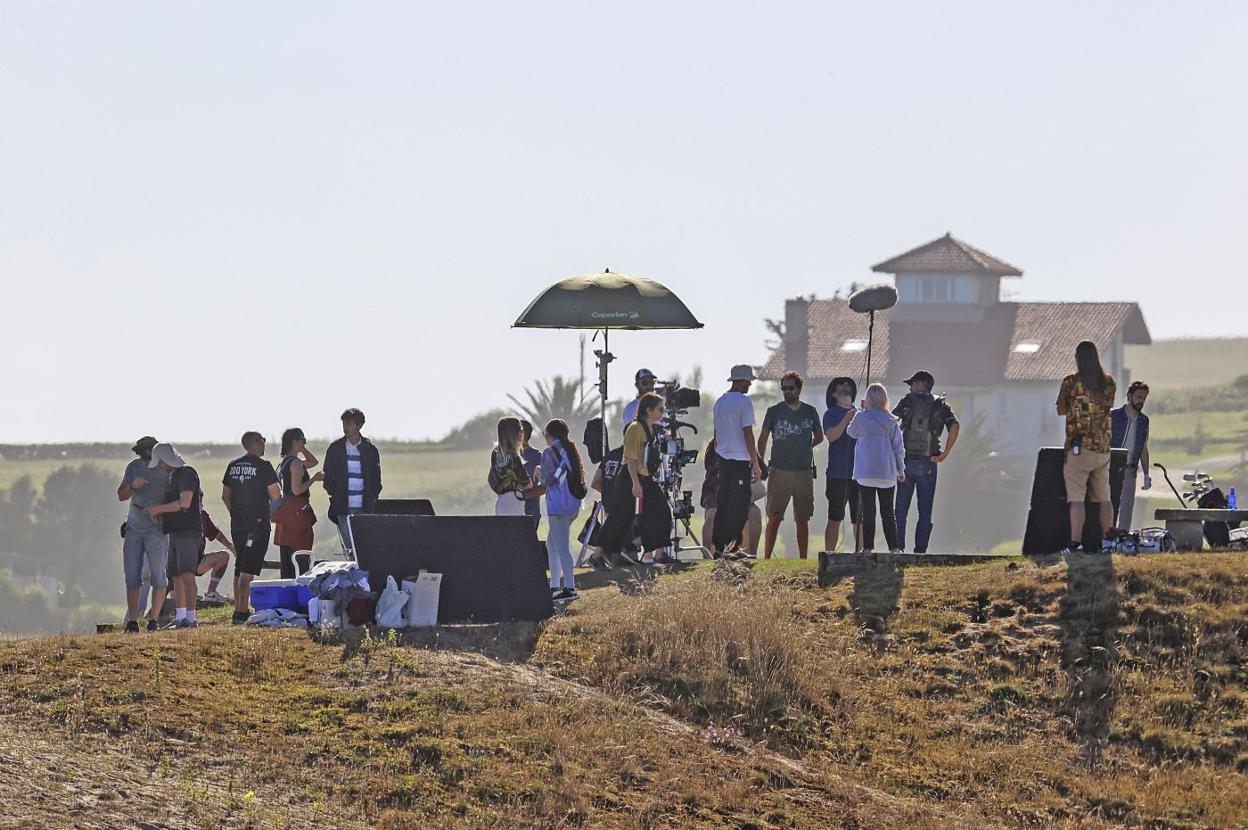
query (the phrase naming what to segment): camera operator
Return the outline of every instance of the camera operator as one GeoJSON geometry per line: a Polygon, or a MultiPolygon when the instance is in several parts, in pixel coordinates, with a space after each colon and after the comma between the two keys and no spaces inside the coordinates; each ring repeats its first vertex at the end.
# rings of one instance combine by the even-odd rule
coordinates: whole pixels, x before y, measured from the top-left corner
{"type": "Polygon", "coordinates": [[[621,554],[631,535],[634,517],[636,518],[642,541],[642,550],[657,561],[661,561],[661,552],[671,543],[672,517],[666,495],[654,478],[660,464],[659,425],[665,413],[664,398],[654,393],[647,393],[640,398],[636,418],[628,427],[624,435],[623,459],[627,475],[617,476],[613,485],[602,535],[602,548],[608,556],[621,554]]]}
{"type": "Polygon", "coordinates": [[[1066,419],[1064,479],[1070,516],[1070,551],[1080,551],[1085,519],[1085,497],[1098,505],[1102,535],[1112,529],[1113,517],[1109,481],[1109,468],[1112,431],[1110,411],[1115,397],[1115,381],[1103,369],[1095,343],[1084,341],[1078,344],[1075,354],[1077,371],[1063,380],[1056,403],[1057,413],[1066,419]]]}
{"type": "Polygon", "coordinates": [[[765,540],[765,558],[771,558],[779,528],[791,499],[793,503],[797,543],[800,559],[808,557],[809,521],[814,512],[814,485],[813,448],[823,442],[824,436],[818,411],[800,399],[803,381],[796,371],[786,371],[779,381],[784,400],[767,409],[757,442],[758,458],[765,457],[769,439],[774,437],[768,475],[767,500],[767,520],[765,540]]]}
{"type": "Polygon", "coordinates": [[[650,369],[642,368],[635,373],[635,387],[637,391],[636,397],[625,405],[622,416],[625,431],[636,419],[637,408],[641,398],[647,393],[655,391],[656,381],[656,376],[650,369]]]}
{"type": "Polygon", "coordinates": [[[753,433],[754,416],[752,403],[746,394],[756,377],[748,364],[733,366],[729,379],[731,389],[720,397],[714,405],[715,440],[719,463],[719,478],[712,543],[715,554],[723,554],[732,544],[740,548],[742,535],[748,520],[752,479],[761,479],[760,465],[753,433]]]}

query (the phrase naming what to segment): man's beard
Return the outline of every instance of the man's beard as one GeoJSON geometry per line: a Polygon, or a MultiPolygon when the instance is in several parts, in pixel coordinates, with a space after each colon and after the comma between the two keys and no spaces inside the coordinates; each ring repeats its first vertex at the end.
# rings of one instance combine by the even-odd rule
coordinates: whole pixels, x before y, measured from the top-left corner
{"type": "Polygon", "coordinates": [[[785,393],[783,397],[785,402],[790,404],[798,402],[800,399],[800,395],[795,393],[785,393]]]}
{"type": "Polygon", "coordinates": [[[1131,402],[1130,405],[1137,413],[1142,412],[1144,405],[1143,403],[1138,404],[1134,402],[1131,402]]]}

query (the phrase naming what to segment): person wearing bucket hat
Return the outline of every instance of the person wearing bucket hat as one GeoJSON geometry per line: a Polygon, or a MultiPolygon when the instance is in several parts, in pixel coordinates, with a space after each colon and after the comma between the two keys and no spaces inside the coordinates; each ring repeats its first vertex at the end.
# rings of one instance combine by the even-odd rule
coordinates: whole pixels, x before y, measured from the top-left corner
{"type": "Polygon", "coordinates": [[[732,387],[714,405],[714,435],[719,463],[719,479],[716,500],[716,518],[712,538],[712,545],[716,554],[724,554],[732,546],[739,550],[749,515],[752,481],[762,478],[753,427],[755,422],[753,406],[747,394],[756,376],[749,364],[738,364],[732,368],[728,380],[732,387]]]}
{"type": "Polygon", "coordinates": [[[935,382],[933,374],[921,369],[905,381],[911,389],[892,411],[899,419],[905,447],[906,480],[897,486],[895,512],[898,546],[905,550],[908,511],[913,497],[917,494],[918,514],[913,551],[926,554],[933,526],[932,520],[938,465],[947,459],[958,438],[960,426],[956,416],[943,396],[934,396],[932,392],[935,382]],[[941,450],[941,432],[948,429],[948,444],[941,450]]]}
{"type": "Polygon", "coordinates": [[[198,473],[184,461],[172,444],[158,443],[153,447],[148,468],[164,470],[169,476],[163,503],[151,505],[144,511],[153,522],[159,520],[168,539],[169,571],[173,577],[176,615],[172,628],[193,628],[197,626],[196,611],[197,594],[195,581],[204,540],[202,521],[202,493],[198,473]]]}
{"type": "Polygon", "coordinates": [[[118,500],[130,502],[126,521],[122,528],[123,546],[123,571],[125,583],[127,609],[125,632],[138,633],[145,569],[152,584],[156,586],[148,629],[155,630],[166,590],[167,541],[159,525],[148,518],[145,509],[163,499],[168,480],[166,471],[149,469],[152,450],[158,443],[153,436],[143,436],[131,449],[138,456],[127,465],[117,492],[118,500]]]}

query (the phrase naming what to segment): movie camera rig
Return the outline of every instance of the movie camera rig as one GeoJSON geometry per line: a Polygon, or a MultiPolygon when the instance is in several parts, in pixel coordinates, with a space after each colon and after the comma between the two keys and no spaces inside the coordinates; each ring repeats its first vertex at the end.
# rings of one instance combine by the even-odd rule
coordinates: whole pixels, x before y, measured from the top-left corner
{"type": "Polygon", "coordinates": [[[696,436],[698,427],[681,419],[692,408],[699,407],[701,403],[699,390],[680,386],[678,381],[659,381],[655,385],[657,393],[663,396],[666,410],[661,426],[659,441],[661,459],[656,481],[666,492],[673,518],[672,552],[679,549],[681,539],[692,535],[690,524],[694,508],[692,491],[682,489],[684,467],[697,462],[698,450],[686,448],[685,438],[679,431],[689,428],[696,436]]]}

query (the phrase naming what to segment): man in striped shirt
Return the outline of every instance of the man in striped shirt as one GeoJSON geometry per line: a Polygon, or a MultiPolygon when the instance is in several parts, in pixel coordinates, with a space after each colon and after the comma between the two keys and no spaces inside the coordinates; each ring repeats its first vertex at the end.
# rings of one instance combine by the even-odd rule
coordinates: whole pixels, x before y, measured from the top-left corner
{"type": "Polygon", "coordinates": [[[343,437],[331,443],[325,454],[324,485],[330,497],[329,517],[338,527],[344,551],[351,557],[354,553],[354,546],[346,516],[353,514],[372,512],[382,488],[379,454],[375,445],[360,433],[366,417],[359,409],[351,408],[342,413],[343,437]]]}

